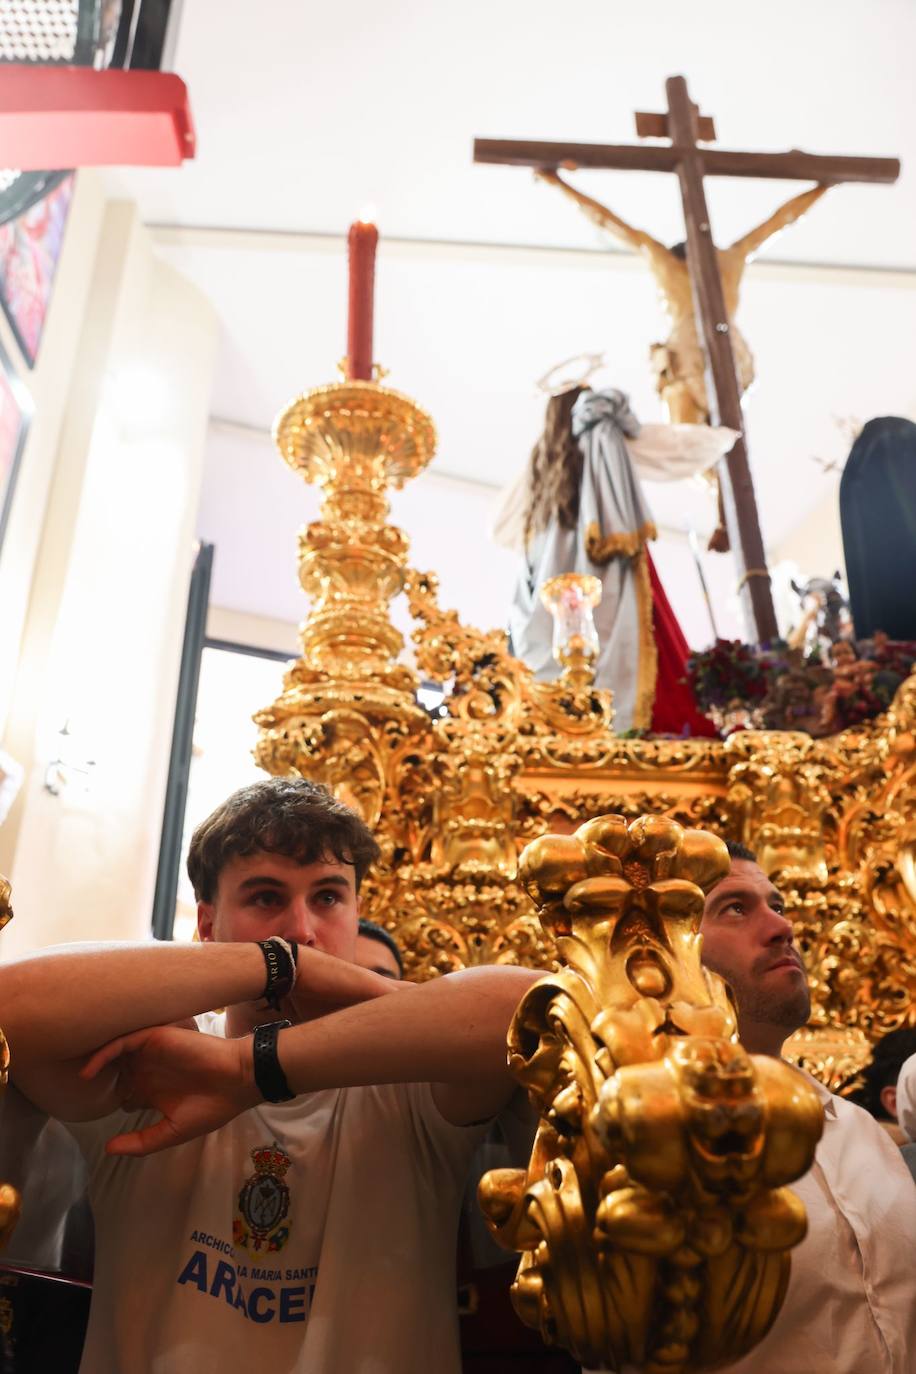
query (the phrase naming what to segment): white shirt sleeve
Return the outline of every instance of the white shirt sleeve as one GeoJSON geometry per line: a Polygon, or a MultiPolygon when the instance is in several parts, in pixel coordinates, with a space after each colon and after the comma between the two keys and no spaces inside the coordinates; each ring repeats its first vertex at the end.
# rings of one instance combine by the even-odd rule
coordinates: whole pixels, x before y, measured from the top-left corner
{"type": "Polygon", "coordinates": [[[898,1078],[896,1099],[898,1122],[908,1141],[916,1141],[916,1053],[904,1062],[898,1078]]]}

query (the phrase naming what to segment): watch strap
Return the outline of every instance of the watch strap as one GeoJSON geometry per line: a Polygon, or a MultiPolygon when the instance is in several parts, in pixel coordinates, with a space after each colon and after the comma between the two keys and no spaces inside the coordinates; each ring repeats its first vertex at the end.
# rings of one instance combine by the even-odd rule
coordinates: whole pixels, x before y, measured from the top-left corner
{"type": "Polygon", "coordinates": [[[290,1027],[291,1023],[287,1020],[280,1020],[263,1024],[255,1029],[253,1039],[253,1063],[255,1084],[265,1101],[276,1103],[291,1100],[296,1096],[290,1089],[278,1057],[277,1048],[277,1041],[280,1030],[290,1027]]]}

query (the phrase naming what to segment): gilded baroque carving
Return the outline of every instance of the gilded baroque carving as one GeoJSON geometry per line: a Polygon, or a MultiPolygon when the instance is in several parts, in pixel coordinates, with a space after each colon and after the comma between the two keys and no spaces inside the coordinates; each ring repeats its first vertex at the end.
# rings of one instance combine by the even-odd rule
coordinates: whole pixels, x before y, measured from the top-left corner
{"type": "Polygon", "coordinates": [[[729,867],[725,846],[715,836],[655,817],[603,816],[585,823],[571,836],[543,836],[523,850],[519,874],[556,944],[563,967],[531,987],[519,1007],[509,1033],[510,1066],[539,1112],[540,1125],[527,1169],[493,1171],[482,1180],[478,1196],[499,1243],[523,1253],[512,1294],[517,1313],[550,1344],[560,1343],[586,1366],[631,1366],[667,1374],[736,1360],[764,1336],[781,1306],[788,1279],[789,1249],[805,1236],[805,1210],[786,1186],[809,1168],[822,1125],[821,1103],[807,1081],[779,1061],[745,1054],[734,1038],[735,1021],[724,983],[701,967],[698,932],[706,889],[729,867]]]}
{"type": "Polygon", "coordinates": [[[730,764],[727,802],[732,818],[732,833],[756,852],[761,866],[769,873],[779,872],[786,881],[792,878],[823,883],[827,877],[822,820],[831,802],[824,781],[825,769],[810,736],[793,732],[740,731],[728,738],[724,751],[730,764]]]}

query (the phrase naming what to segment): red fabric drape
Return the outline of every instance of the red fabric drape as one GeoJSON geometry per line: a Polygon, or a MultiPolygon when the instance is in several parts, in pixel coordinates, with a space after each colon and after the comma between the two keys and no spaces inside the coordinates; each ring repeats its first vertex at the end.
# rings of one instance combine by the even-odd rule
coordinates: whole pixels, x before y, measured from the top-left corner
{"type": "Polygon", "coordinates": [[[698,710],[691,688],[686,680],[686,661],[690,651],[685,638],[662,585],[647,547],[646,551],[653,599],[653,621],[658,657],[658,671],[651,726],[653,732],[681,735],[686,724],[690,735],[711,737],[717,735],[716,726],[698,710]]]}

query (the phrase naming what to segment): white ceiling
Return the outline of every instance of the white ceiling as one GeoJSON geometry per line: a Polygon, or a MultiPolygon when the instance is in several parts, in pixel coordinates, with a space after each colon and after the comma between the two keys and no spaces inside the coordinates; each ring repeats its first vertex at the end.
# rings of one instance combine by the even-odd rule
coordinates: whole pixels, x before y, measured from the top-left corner
{"type": "MultiPolygon", "coordinates": [[[[197,0],[184,4],[173,64],[189,85],[199,140],[198,159],[178,171],[136,170],[111,174],[112,190],[136,197],[165,258],[209,295],[223,324],[223,346],[211,413],[256,433],[212,425],[199,530],[217,545],[213,601],[227,607],[297,621],[306,605],[295,576],[295,530],[316,505],[262,437],[278,409],[295,393],[331,379],[345,343],[345,226],[368,201],[376,203],[382,235],[378,269],[376,351],[395,384],[432,412],[441,436],[435,467],[395,499],[395,515],[412,536],[415,564],[441,570],[444,597],[470,620],[501,623],[514,576],[513,559],[488,541],[485,522],[497,488],[513,479],[536,435],[544,405],[532,384],[553,362],[583,350],[605,350],[608,380],[630,392],[641,419],[660,419],[645,356],[664,328],[647,275],[634,257],[610,252],[573,207],[520,170],[473,165],[473,136],[632,141],[634,109],[661,109],[666,75],[684,73],[703,111],[715,115],[721,146],[899,156],[905,165],[898,185],[838,187],[749,271],[738,320],[758,360],[758,382],[748,404],[749,434],[765,539],[774,549],[836,486],[812,458],[841,459],[849,445],[837,420],[891,412],[916,414],[912,361],[916,327],[916,87],[904,56],[916,52],[916,7],[911,0],[772,0],[768,7],[739,0],[657,0],[650,6],[594,0],[562,7],[539,0],[468,0],[460,7],[353,0],[346,6],[277,0],[256,9],[237,0],[197,0]],[[816,265],[791,271],[771,266],[780,261],[816,265]],[[830,271],[825,263],[874,271],[830,271]]],[[[660,542],[657,560],[691,638],[709,637],[698,585],[682,536],[686,521],[706,529],[711,513],[702,493],[679,485],[649,491],[657,519],[674,533],[660,542]]],[[[580,183],[667,242],[684,236],[673,177],[596,172],[580,183]]],[[[717,239],[731,242],[793,191],[784,183],[715,181],[707,188],[717,239]]],[[[706,559],[723,628],[734,628],[728,558],[706,559]]]]}

